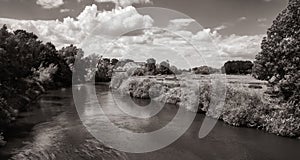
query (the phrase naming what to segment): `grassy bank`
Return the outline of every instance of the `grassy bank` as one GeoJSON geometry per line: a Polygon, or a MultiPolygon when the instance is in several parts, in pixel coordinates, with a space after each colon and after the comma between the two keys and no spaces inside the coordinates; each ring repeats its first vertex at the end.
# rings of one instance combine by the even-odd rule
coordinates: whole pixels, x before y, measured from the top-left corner
{"type": "Polygon", "coordinates": [[[295,107],[297,102],[291,100],[291,101],[284,103],[277,99],[271,97],[271,95],[266,94],[267,88],[267,83],[262,81],[258,81],[248,76],[227,76],[225,104],[222,108],[209,109],[213,94],[212,93],[212,86],[209,80],[209,76],[199,76],[197,77],[179,77],[178,80],[166,80],[161,77],[132,77],[121,80],[114,84],[112,84],[118,80],[112,81],[111,87],[116,89],[123,94],[128,94],[136,98],[152,99],[166,103],[174,104],[194,112],[202,112],[212,117],[217,117],[217,114],[221,112],[219,119],[230,125],[240,127],[247,127],[256,128],[267,132],[276,134],[281,136],[296,137],[300,137],[300,124],[299,107],[295,107]]]}

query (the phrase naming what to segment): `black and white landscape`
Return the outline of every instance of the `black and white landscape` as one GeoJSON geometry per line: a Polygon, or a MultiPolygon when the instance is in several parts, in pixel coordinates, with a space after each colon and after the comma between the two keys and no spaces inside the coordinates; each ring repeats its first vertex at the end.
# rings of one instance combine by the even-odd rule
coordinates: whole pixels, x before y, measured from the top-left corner
{"type": "Polygon", "coordinates": [[[138,160],[142,159],[173,160],[208,160],[266,160],[299,159],[300,135],[300,0],[0,0],[0,159],[27,160],[44,160],[119,159],[138,160]]]}

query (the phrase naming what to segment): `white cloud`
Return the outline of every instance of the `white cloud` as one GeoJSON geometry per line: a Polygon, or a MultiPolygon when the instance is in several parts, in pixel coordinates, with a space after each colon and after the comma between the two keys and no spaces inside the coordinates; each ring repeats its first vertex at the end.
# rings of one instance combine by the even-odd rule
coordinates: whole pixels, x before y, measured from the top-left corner
{"type": "Polygon", "coordinates": [[[130,6],[135,3],[138,4],[143,4],[152,3],[152,1],[150,0],[94,0],[97,2],[102,3],[107,2],[111,2],[116,4],[116,7],[125,7],[130,6]]]}
{"type": "Polygon", "coordinates": [[[63,13],[70,12],[72,10],[70,9],[60,9],[60,12],[63,13]]]}
{"type": "Polygon", "coordinates": [[[66,45],[73,44],[78,45],[96,28],[100,30],[96,31],[98,35],[114,37],[116,35],[124,33],[128,30],[132,30],[136,28],[152,27],[153,20],[148,16],[144,16],[139,14],[134,7],[129,6],[123,9],[117,9],[109,11],[98,12],[96,4],[91,6],[87,6],[80,14],[77,18],[72,18],[68,17],[63,19],[63,21],[55,20],[22,20],[4,19],[0,19],[0,22],[8,24],[12,29],[24,29],[33,32],[38,35],[41,40],[45,41],[49,41],[55,44],[59,48],[66,45]]]}
{"type": "Polygon", "coordinates": [[[221,30],[226,29],[228,27],[224,25],[220,25],[222,26],[215,27],[214,30],[218,31],[221,30]]]}
{"type": "Polygon", "coordinates": [[[41,6],[46,9],[57,8],[65,3],[64,2],[63,0],[37,0],[36,3],[37,4],[41,6]]]}
{"type": "Polygon", "coordinates": [[[137,29],[152,27],[154,22],[152,18],[146,15],[139,14],[134,7],[130,6],[124,8],[120,8],[109,11],[98,12],[96,4],[85,8],[76,19],[68,17],[63,19],[63,21],[55,20],[44,21],[26,20],[17,20],[0,18],[0,24],[6,23],[13,29],[24,29],[33,32],[38,35],[40,39],[46,42],[49,41],[56,45],[59,48],[66,45],[73,44],[77,45],[82,48],[87,54],[98,53],[108,57],[129,58],[135,59],[140,61],[144,61],[148,58],[153,57],[160,61],[168,59],[172,63],[181,67],[186,67],[204,65],[219,67],[223,65],[225,61],[232,59],[253,59],[256,54],[260,51],[260,45],[263,35],[246,35],[242,36],[238,35],[224,36],[220,35],[218,31],[225,28],[225,26],[220,26],[212,29],[208,28],[200,30],[197,32],[190,32],[187,28],[195,21],[191,19],[179,19],[171,20],[168,26],[163,29],[153,28],[145,30],[144,34],[132,36],[123,36],[119,38],[117,36],[124,33],[137,29]],[[196,45],[198,51],[194,50],[196,45]]]}
{"type": "Polygon", "coordinates": [[[185,30],[191,23],[196,22],[194,19],[174,19],[169,21],[168,29],[174,31],[181,30],[185,30]]]}
{"type": "Polygon", "coordinates": [[[246,17],[242,17],[238,18],[238,21],[243,21],[247,19],[246,17]]]}
{"type": "Polygon", "coordinates": [[[268,20],[265,18],[258,18],[257,21],[260,22],[264,22],[268,20]]]}
{"type": "Polygon", "coordinates": [[[227,56],[233,59],[254,59],[256,54],[260,51],[260,45],[264,35],[255,35],[251,36],[247,35],[243,36],[235,35],[233,33],[233,35],[225,37],[222,37],[217,40],[217,43],[224,55],[225,56],[227,56]]]}

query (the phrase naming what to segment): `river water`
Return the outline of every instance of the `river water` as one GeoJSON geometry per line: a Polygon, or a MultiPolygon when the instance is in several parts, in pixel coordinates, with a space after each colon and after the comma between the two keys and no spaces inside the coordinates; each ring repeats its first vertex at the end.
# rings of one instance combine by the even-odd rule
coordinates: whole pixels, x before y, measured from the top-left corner
{"type": "MultiPolygon", "coordinates": [[[[204,115],[198,114],[191,126],[184,135],[172,144],[167,147],[160,150],[148,153],[137,154],[121,152],[106,146],[97,140],[86,130],[79,117],[74,104],[72,93],[72,88],[68,89],[51,91],[41,97],[36,105],[37,109],[20,119],[21,123],[19,127],[12,131],[9,138],[9,142],[5,147],[0,149],[0,159],[56,159],[60,160],[101,159],[109,159],[150,160],[150,159],[161,160],[220,160],[228,159],[233,160],[283,160],[281,159],[298,160],[300,157],[300,140],[281,137],[253,129],[232,127],[227,125],[222,122],[218,122],[216,126],[208,136],[202,139],[198,139],[198,135],[204,115]]],[[[170,122],[177,112],[178,108],[172,105],[167,105],[155,116],[151,118],[143,120],[124,115],[116,109],[116,101],[127,101],[125,99],[113,97],[107,85],[96,85],[97,95],[98,99],[103,105],[105,112],[113,123],[119,127],[136,132],[147,132],[157,130],[170,122]]],[[[90,118],[88,122],[105,126],[104,121],[102,125],[101,118],[90,118]]],[[[140,105],[147,105],[147,101],[133,100],[140,105]]],[[[88,110],[84,113],[89,117],[93,114],[93,110],[88,110]]],[[[125,137],[122,140],[130,144],[129,138],[125,137]]],[[[87,103],[89,102],[87,97],[87,103]]]]}

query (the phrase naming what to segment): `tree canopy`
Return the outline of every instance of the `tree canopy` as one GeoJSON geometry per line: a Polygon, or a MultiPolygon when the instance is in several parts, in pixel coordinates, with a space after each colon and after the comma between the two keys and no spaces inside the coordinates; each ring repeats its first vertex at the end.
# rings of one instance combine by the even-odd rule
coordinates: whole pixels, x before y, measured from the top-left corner
{"type": "Polygon", "coordinates": [[[267,36],[263,40],[261,46],[261,51],[256,57],[255,65],[253,69],[255,77],[262,80],[268,80],[272,84],[278,87],[283,96],[287,99],[295,93],[299,93],[300,79],[300,0],[290,0],[287,8],[282,11],[273,22],[272,26],[267,30],[267,36]]]}

